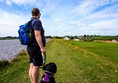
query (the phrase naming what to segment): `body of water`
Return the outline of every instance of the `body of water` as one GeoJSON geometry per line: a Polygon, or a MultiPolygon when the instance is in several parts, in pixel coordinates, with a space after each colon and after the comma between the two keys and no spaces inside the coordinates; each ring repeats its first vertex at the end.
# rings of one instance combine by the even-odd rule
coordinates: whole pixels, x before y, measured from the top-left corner
{"type": "Polygon", "coordinates": [[[26,50],[26,46],[20,44],[20,41],[17,39],[13,40],[0,40],[0,60],[7,60],[9,61],[12,60],[15,56],[16,58],[17,54],[23,50],[26,50]]]}

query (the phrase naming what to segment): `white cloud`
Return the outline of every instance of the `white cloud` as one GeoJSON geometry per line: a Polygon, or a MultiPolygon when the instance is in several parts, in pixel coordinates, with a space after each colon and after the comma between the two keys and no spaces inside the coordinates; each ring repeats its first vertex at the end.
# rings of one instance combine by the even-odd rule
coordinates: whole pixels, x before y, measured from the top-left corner
{"type": "MultiPolygon", "coordinates": [[[[105,0],[99,1],[97,0],[90,2],[90,0],[84,0],[86,1],[82,1],[78,6],[76,6],[72,12],[76,14],[77,12],[77,14],[76,18],[78,15],[79,18],[74,20],[73,19],[71,23],[78,25],[78,27],[83,28],[84,27],[85,28],[89,27],[87,28],[92,27],[94,27],[90,25],[97,22],[97,21],[102,23],[103,19],[106,24],[108,19],[109,21],[112,22],[115,26],[117,26],[117,24],[118,23],[114,24],[113,21],[110,21],[111,20],[115,19],[116,21],[118,18],[117,7],[118,5],[114,5],[106,8],[106,9],[96,12],[91,13],[91,12],[101,5],[103,5],[110,2],[108,1],[110,0],[105,0]]],[[[108,24],[104,25],[106,27],[108,24]]],[[[103,28],[104,28],[104,27],[100,26],[103,28]]]]}
{"type": "Polygon", "coordinates": [[[90,26],[92,27],[89,27],[85,26],[87,27],[83,29],[86,34],[95,34],[108,35],[112,34],[113,35],[117,35],[118,27],[117,26],[118,20],[116,19],[113,19],[109,20],[105,20],[99,21],[89,25],[90,26]]]}
{"type": "Polygon", "coordinates": [[[116,28],[118,29],[117,25],[118,21],[117,19],[113,19],[109,20],[105,20],[96,22],[90,25],[95,27],[94,28],[94,29],[98,29],[103,30],[104,29],[105,30],[109,29],[108,30],[113,28],[117,29],[116,28]]]}
{"type": "Polygon", "coordinates": [[[2,3],[3,1],[4,0],[0,0],[2,3]]]}
{"type": "MultiPolygon", "coordinates": [[[[81,16],[81,15],[84,16],[91,14],[92,12],[95,13],[93,11],[97,8],[104,6],[108,4],[112,4],[118,1],[114,1],[110,2],[109,0],[91,0],[93,1],[89,0],[82,0],[84,1],[80,1],[82,2],[76,6],[75,7],[72,12],[74,12],[81,16]]],[[[108,8],[108,7],[107,6],[107,8],[108,8]]]]}
{"type": "Polygon", "coordinates": [[[14,24],[12,25],[17,24],[18,24],[22,23],[27,20],[27,16],[20,15],[11,13],[9,13],[5,11],[0,10],[0,16],[2,16],[0,22],[2,24],[14,24]]]}
{"type": "MultiPolygon", "coordinates": [[[[42,22],[46,33],[46,35],[74,35],[93,34],[97,33],[96,34],[100,33],[105,34],[107,33],[102,33],[107,31],[108,34],[116,34],[118,33],[114,29],[116,28],[117,30],[118,23],[117,25],[118,15],[117,9],[118,11],[118,6],[117,4],[113,5],[113,4],[103,9],[102,8],[98,11],[94,11],[98,8],[110,3],[109,0],[83,0],[77,4],[73,6],[71,4],[63,4],[63,0],[27,0],[5,0],[5,2],[9,5],[13,5],[15,8],[14,4],[19,5],[25,5],[28,11],[31,10],[32,5],[39,8],[40,9],[42,14],[41,17],[42,22]],[[30,7],[28,6],[26,5],[30,5],[30,7]],[[111,29],[111,33],[110,31],[111,29]]],[[[22,11],[14,12],[18,14],[9,13],[4,10],[5,11],[0,11],[0,15],[2,16],[0,22],[0,26],[4,27],[1,31],[6,33],[3,34],[8,34],[8,32],[18,32],[15,30],[17,30],[19,25],[24,23],[28,20],[30,19],[29,12],[28,13],[25,17],[24,13],[23,15],[24,7],[22,11]],[[8,31],[7,33],[4,29],[7,29],[8,31]],[[7,19],[8,21],[5,20],[7,19]],[[9,29],[10,27],[10,31],[9,29]],[[12,31],[11,29],[12,27],[12,31]],[[18,13],[19,12],[21,13],[18,13]]],[[[115,3],[117,1],[115,0],[111,0],[111,2],[115,3]]],[[[2,0],[0,0],[0,1],[4,1],[2,0]]]]}
{"type": "MultiPolygon", "coordinates": [[[[66,7],[61,5],[61,4],[54,2],[52,2],[46,3],[44,7],[42,7],[43,11],[43,15],[45,14],[47,15],[48,13],[49,17],[49,20],[48,18],[44,17],[43,20],[45,29],[46,27],[46,31],[47,35],[49,33],[55,35],[53,34],[63,35],[67,35],[69,34],[74,35],[93,34],[99,34],[111,35],[112,33],[116,35],[118,33],[114,30],[111,29],[114,28],[115,27],[117,29],[116,25],[117,26],[118,26],[116,22],[117,22],[118,18],[117,9],[117,4],[113,5],[110,6],[103,9],[101,8],[99,11],[93,12],[98,8],[108,4],[111,4],[109,0],[83,0],[77,5],[71,8],[70,6],[66,7]],[[52,5],[55,3],[57,5],[52,5]],[[47,19],[47,21],[45,20],[47,19]],[[107,30],[107,34],[106,33],[107,30]],[[111,30],[111,33],[110,31],[111,30]]],[[[114,2],[116,1],[111,1],[114,2]]],[[[48,0],[50,1],[52,0],[48,0]]]]}
{"type": "Polygon", "coordinates": [[[35,4],[37,0],[5,0],[7,5],[12,5],[13,3],[19,5],[31,5],[35,4]]]}
{"type": "Polygon", "coordinates": [[[10,13],[0,10],[0,16],[2,16],[0,19],[0,36],[8,36],[8,35],[12,36],[16,36],[17,35],[17,31],[18,31],[20,25],[23,24],[28,21],[28,18],[24,16],[20,15],[18,15],[10,13]]]}
{"type": "Polygon", "coordinates": [[[6,0],[6,4],[8,5],[12,5],[11,1],[10,0],[6,0]]]}

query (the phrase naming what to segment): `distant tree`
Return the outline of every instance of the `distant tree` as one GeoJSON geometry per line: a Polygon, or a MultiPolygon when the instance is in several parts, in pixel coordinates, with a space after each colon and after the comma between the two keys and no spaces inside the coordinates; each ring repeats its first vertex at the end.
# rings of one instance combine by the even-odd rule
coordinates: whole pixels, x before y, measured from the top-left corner
{"type": "Polygon", "coordinates": [[[83,36],[86,37],[86,35],[83,36]]]}
{"type": "Polygon", "coordinates": [[[88,37],[89,37],[89,35],[85,35],[88,37]]]}
{"type": "Polygon", "coordinates": [[[77,36],[73,37],[77,39],[79,37],[77,36]]]}
{"type": "Polygon", "coordinates": [[[53,38],[50,36],[46,36],[46,38],[53,38]]]}
{"type": "Polygon", "coordinates": [[[90,36],[93,37],[93,35],[90,36]]]}

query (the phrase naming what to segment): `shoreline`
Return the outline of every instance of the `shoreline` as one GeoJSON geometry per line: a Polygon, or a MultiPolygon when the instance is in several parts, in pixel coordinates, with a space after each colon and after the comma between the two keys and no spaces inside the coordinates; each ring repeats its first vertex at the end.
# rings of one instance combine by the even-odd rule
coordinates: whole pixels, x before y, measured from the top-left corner
{"type": "MultiPolygon", "coordinates": [[[[0,40],[0,47],[3,47],[1,48],[0,49],[0,61],[11,61],[15,58],[16,58],[18,54],[19,54],[23,51],[26,51],[26,46],[25,45],[21,45],[19,40],[17,39],[13,39],[11,40],[0,40]]],[[[46,39],[46,44],[49,40],[51,39],[46,39]]]]}

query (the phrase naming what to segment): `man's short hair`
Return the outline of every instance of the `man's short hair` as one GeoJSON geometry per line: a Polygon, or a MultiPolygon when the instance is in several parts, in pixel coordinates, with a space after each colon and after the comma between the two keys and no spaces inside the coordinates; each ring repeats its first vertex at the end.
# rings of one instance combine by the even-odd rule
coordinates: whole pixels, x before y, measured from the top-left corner
{"type": "Polygon", "coordinates": [[[33,8],[32,11],[32,16],[37,16],[40,12],[38,8],[33,8]]]}

